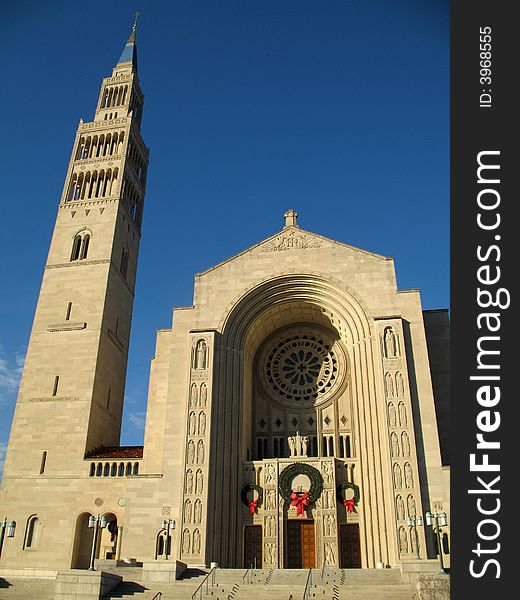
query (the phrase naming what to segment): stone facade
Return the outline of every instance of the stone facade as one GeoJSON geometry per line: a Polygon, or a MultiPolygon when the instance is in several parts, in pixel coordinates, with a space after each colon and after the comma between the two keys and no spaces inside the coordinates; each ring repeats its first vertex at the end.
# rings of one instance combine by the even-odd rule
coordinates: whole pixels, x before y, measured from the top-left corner
{"type": "Polygon", "coordinates": [[[143,99],[138,80],[134,31],[111,77],[104,79],[94,120],[79,124],[43,279],[9,443],[0,498],[2,512],[17,523],[15,538],[3,538],[0,567],[7,569],[52,569],[87,568],[94,558],[116,560],[127,557],[146,562],[169,556],[188,565],[248,566],[254,561],[267,567],[397,566],[410,559],[436,557],[432,528],[410,528],[407,518],[440,508],[449,514],[449,470],[442,465],[425,327],[418,290],[397,290],[393,260],[299,229],[295,211],[287,211],[282,231],[195,277],[194,306],[175,308],[172,328],[159,330],[151,367],[144,448],[118,447],[148,153],[139,133],[143,99]],[[87,526],[90,516],[104,516],[109,526],[99,529],[93,550],[94,528],[87,526]],[[175,520],[169,541],[162,520],[175,520]]]}

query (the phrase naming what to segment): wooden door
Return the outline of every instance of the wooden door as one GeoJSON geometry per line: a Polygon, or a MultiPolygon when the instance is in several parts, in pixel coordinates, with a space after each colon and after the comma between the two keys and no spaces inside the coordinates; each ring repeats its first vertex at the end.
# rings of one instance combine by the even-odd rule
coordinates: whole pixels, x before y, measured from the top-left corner
{"type": "Polygon", "coordinates": [[[340,527],[340,568],[361,568],[361,559],[360,542],[359,525],[355,524],[342,524],[340,527]]]}
{"type": "Polygon", "coordinates": [[[315,551],[315,534],[314,521],[305,521],[289,520],[287,523],[287,561],[286,559],[287,568],[316,568],[315,551]]]}
{"type": "Polygon", "coordinates": [[[244,534],[244,567],[262,568],[262,525],[255,525],[253,526],[246,526],[244,534]]]}

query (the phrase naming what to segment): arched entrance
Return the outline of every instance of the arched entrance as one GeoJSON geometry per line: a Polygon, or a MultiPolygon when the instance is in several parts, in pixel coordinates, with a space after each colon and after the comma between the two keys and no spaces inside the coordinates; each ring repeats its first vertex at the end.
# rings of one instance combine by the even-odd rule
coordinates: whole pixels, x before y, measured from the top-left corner
{"type": "Polygon", "coordinates": [[[74,539],[74,546],[71,567],[78,569],[89,569],[92,557],[92,552],[94,552],[94,559],[112,560],[117,558],[117,540],[119,532],[116,515],[112,513],[107,513],[99,516],[104,516],[106,520],[106,527],[102,528],[98,523],[93,527],[89,527],[89,518],[96,516],[86,512],[79,515],[76,524],[74,539]],[[96,546],[93,550],[94,537],[97,528],[96,546]]]}
{"type": "Polygon", "coordinates": [[[71,567],[77,569],[88,569],[90,564],[91,554],[93,541],[94,529],[88,527],[89,519],[92,515],[88,511],[78,516],[76,523],[74,538],[74,546],[71,567]]]}

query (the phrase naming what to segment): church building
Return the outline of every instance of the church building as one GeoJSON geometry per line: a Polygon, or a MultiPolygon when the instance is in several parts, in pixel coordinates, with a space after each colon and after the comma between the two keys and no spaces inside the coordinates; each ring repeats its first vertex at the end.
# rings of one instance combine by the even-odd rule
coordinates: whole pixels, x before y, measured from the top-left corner
{"type": "Polygon", "coordinates": [[[0,495],[1,518],[0,569],[89,569],[95,560],[178,561],[195,568],[217,563],[222,567],[320,568],[324,565],[346,568],[396,567],[409,560],[436,559],[440,543],[448,561],[449,529],[417,524],[417,517],[441,511],[449,524],[449,471],[445,439],[448,408],[448,312],[422,310],[419,290],[398,290],[393,259],[301,229],[295,210],[286,210],[272,236],[195,276],[193,306],[174,308],[172,326],[158,331],[150,374],[144,446],[121,447],[120,437],[129,342],[149,154],[140,132],[144,96],[139,85],[135,27],[111,75],[103,79],[93,121],[79,123],[58,211],[33,324],[8,447],[0,495]]]}

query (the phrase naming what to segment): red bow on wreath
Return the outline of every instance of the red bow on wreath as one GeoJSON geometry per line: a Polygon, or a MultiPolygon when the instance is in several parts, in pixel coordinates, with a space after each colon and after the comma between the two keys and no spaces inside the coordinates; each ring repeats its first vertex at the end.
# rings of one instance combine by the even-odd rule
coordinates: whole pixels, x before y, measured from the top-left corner
{"type": "Polygon", "coordinates": [[[292,498],[291,506],[297,506],[297,516],[304,515],[304,510],[310,503],[309,497],[309,493],[305,492],[300,495],[300,494],[293,492],[290,497],[292,498]]]}
{"type": "Polygon", "coordinates": [[[346,499],[346,497],[343,501],[344,505],[347,509],[348,514],[349,513],[353,512],[355,503],[355,499],[354,498],[350,499],[346,499]]]}
{"type": "Polygon", "coordinates": [[[258,502],[255,500],[253,501],[248,501],[249,509],[250,513],[253,514],[255,513],[257,505],[258,502]]]}

